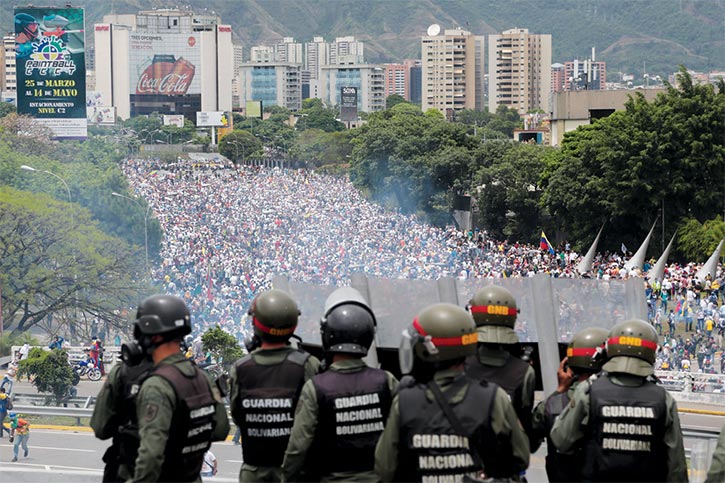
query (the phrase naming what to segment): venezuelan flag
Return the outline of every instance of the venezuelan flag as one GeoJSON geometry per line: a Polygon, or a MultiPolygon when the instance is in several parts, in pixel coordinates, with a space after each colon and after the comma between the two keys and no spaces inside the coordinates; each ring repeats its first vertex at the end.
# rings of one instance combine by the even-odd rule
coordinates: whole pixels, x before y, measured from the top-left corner
{"type": "Polygon", "coordinates": [[[550,254],[555,255],[555,251],[552,246],[545,234],[543,230],[542,230],[541,234],[540,243],[540,249],[549,251],[550,254]]]}

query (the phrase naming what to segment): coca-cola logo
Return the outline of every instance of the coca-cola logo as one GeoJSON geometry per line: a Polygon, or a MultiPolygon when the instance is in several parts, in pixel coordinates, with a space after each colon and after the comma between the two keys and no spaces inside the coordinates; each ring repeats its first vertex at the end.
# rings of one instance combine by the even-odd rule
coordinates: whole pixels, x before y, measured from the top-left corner
{"type": "Polygon", "coordinates": [[[190,85],[192,78],[189,74],[184,74],[170,73],[160,78],[152,77],[145,70],[140,77],[136,89],[137,94],[153,94],[176,95],[182,95],[186,93],[190,85]]]}
{"type": "Polygon", "coordinates": [[[228,32],[228,33],[232,31],[231,26],[218,26],[218,32],[228,32]]]}
{"type": "Polygon", "coordinates": [[[109,25],[96,25],[95,27],[95,31],[108,31],[110,30],[109,25]]]}

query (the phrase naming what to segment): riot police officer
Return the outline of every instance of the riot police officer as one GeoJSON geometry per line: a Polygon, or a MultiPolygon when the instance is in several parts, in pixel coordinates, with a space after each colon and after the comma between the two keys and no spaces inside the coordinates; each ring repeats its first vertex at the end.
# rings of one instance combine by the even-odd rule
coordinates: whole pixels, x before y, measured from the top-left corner
{"type": "Polygon", "coordinates": [[[326,301],[324,315],[320,323],[322,344],[330,368],[307,381],[303,387],[283,465],[285,481],[297,481],[303,473],[306,479],[358,481],[378,481],[374,471],[374,450],[388,415],[397,381],[390,372],[368,367],[362,359],[366,356],[375,336],[376,324],[375,317],[362,295],[354,288],[344,287],[333,292],[326,301]]]}
{"type": "Polygon", "coordinates": [[[526,433],[530,435],[531,425],[531,413],[533,408],[536,378],[535,372],[529,363],[512,354],[514,347],[519,341],[514,329],[518,311],[515,298],[508,290],[500,286],[490,285],[478,291],[471,300],[467,308],[471,313],[476,324],[479,342],[476,353],[466,358],[466,371],[469,376],[480,381],[485,380],[496,384],[507,392],[526,433]]]}
{"type": "Polygon", "coordinates": [[[459,481],[466,478],[514,478],[527,468],[529,461],[529,448],[527,440],[506,393],[493,383],[476,381],[465,375],[464,362],[466,357],[475,354],[477,337],[475,323],[465,310],[452,304],[440,303],[423,309],[403,333],[399,353],[401,371],[406,374],[424,375],[412,382],[402,381],[393,402],[385,429],[377,445],[375,455],[375,470],[382,481],[459,481]]]}
{"type": "Polygon", "coordinates": [[[657,333],[651,325],[641,320],[631,320],[616,324],[610,332],[606,343],[607,359],[600,374],[591,378],[577,387],[568,405],[554,424],[549,436],[559,452],[569,454],[581,447],[583,457],[582,480],[590,481],[687,481],[688,477],[682,437],[676,403],[668,392],[651,380],[658,342],[657,333]]]}
{"type": "Polygon", "coordinates": [[[295,409],[303,384],[318,372],[320,363],[314,356],[290,346],[289,341],[296,328],[300,312],[295,301],[286,293],[280,290],[274,289],[258,294],[249,310],[254,330],[254,340],[251,353],[236,362],[231,373],[231,410],[234,421],[241,430],[242,449],[244,462],[240,474],[240,481],[281,481],[282,475],[281,467],[293,423],[295,409]]]}
{"type": "Polygon", "coordinates": [[[139,306],[134,327],[134,336],[142,352],[150,355],[154,366],[152,372],[142,383],[136,401],[140,442],[136,459],[133,480],[140,482],[163,481],[198,481],[204,455],[214,441],[224,440],[229,433],[229,425],[224,405],[216,385],[181,352],[182,338],[191,332],[191,318],[185,303],[178,297],[167,295],[155,295],[144,300],[139,306]]]}
{"type": "Polygon", "coordinates": [[[103,440],[113,437],[112,444],[104,455],[103,460],[106,464],[102,482],[121,482],[133,477],[139,442],[135,400],[141,384],[149,374],[153,366],[151,359],[141,352],[136,345],[124,345],[122,349],[122,362],[114,366],[97,397],[90,423],[96,437],[103,440]]]}
{"type": "Polygon", "coordinates": [[[532,439],[534,443],[530,451],[535,452],[543,439],[547,438],[546,472],[550,482],[576,482],[581,481],[581,455],[567,455],[559,454],[548,436],[556,418],[568,404],[577,385],[600,371],[604,361],[604,346],[609,332],[601,328],[593,327],[577,332],[567,346],[567,356],[561,361],[557,375],[559,383],[556,391],[536,406],[532,416],[532,439]]]}

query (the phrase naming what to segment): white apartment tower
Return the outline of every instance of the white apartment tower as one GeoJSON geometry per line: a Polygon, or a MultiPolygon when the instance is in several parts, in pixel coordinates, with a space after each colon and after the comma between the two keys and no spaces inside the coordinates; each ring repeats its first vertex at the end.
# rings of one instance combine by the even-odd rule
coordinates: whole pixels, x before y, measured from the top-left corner
{"type": "Polygon", "coordinates": [[[354,36],[337,37],[334,43],[331,43],[329,47],[329,60],[328,64],[335,65],[364,64],[364,42],[356,41],[354,36]]]}
{"type": "Polygon", "coordinates": [[[552,40],[550,34],[529,34],[528,29],[515,28],[496,35],[489,36],[488,77],[488,110],[495,113],[499,105],[505,105],[523,114],[539,109],[550,113],[552,40]]]}
{"type": "Polygon", "coordinates": [[[2,96],[2,101],[13,100],[17,100],[16,56],[15,49],[16,47],[14,35],[3,36],[3,47],[0,53],[2,57],[0,60],[0,89],[2,96]]]}
{"type": "Polygon", "coordinates": [[[429,109],[438,109],[448,120],[454,120],[456,112],[466,109],[483,109],[484,89],[484,36],[473,36],[470,32],[459,28],[445,30],[441,35],[439,26],[434,24],[428,28],[427,35],[422,37],[421,107],[424,112],[429,109]]]}

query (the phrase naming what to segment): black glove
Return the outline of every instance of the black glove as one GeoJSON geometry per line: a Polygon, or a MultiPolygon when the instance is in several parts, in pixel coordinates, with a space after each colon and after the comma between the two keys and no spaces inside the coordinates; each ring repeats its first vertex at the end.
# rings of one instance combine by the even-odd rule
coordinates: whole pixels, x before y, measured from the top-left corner
{"type": "Polygon", "coordinates": [[[9,442],[12,443],[14,442],[14,436],[12,436],[9,438],[9,442]]]}

